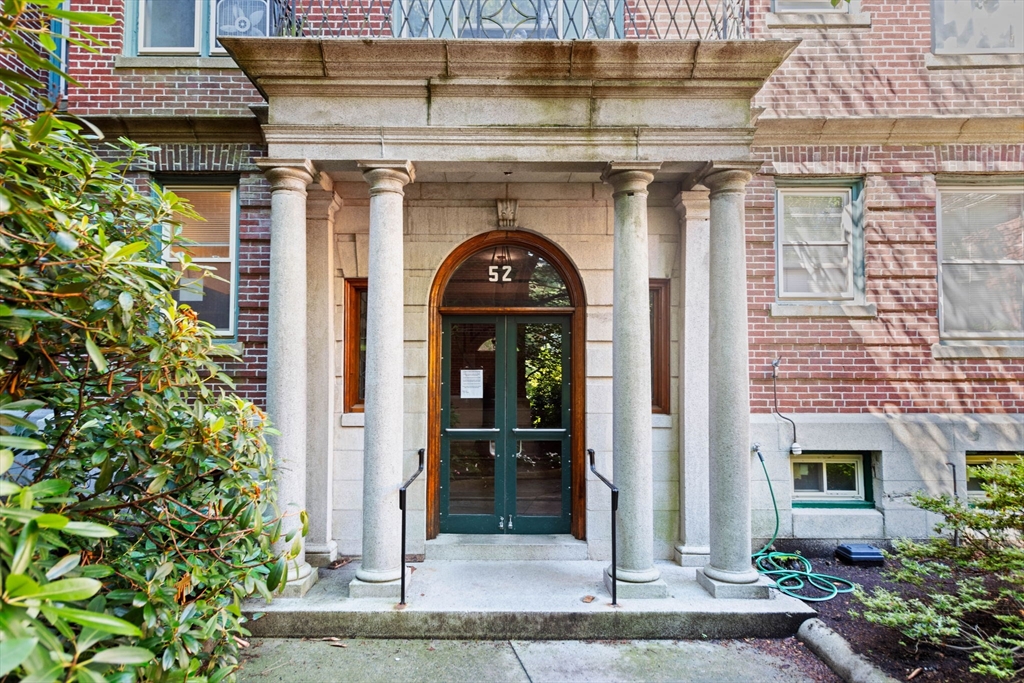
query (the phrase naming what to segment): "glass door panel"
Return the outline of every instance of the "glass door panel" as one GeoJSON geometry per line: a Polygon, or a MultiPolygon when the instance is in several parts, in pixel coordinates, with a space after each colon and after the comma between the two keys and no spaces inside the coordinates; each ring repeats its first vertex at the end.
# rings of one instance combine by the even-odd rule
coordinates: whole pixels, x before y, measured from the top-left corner
{"type": "Polygon", "coordinates": [[[455,515],[495,515],[495,484],[496,480],[495,465],[495,441],[477,441],[451,441],[449,448],[450,471],[449,480],[449,513],[455,515]]]}

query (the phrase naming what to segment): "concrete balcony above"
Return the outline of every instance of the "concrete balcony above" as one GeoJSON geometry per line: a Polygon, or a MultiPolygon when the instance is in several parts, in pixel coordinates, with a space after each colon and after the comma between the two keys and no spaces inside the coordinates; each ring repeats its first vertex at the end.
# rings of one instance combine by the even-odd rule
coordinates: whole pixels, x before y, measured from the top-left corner
{"type": "MultiPolygon", "coordinates": [[[[301,37],[368,38],[413,38],[542,40],[611,39],[638,40],[731,40],[749,38],[748,0],[338,0],[268,0],[271,6],[272,35],[301,37]]],[[[261,35],[251,31],[261,23],[257,19],[231,25],[228,35],[241,36],[261,35]]]]}

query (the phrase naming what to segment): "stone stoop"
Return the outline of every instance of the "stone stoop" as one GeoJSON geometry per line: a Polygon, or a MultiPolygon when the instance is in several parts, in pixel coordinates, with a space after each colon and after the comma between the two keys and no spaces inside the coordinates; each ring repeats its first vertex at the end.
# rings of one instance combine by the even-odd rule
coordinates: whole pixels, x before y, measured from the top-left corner
{"type": "Polygon", "coordinates": [[[256,637],[319,637],[560,640],[567,639],[703,639],[791,636],[803,621],[816,615],[814,610],[801,601],[779,594],[772,599],[715,599],[697,584],[695,570],[663,561],[657,565],[668,588],[666,598],[623,598],[620,581],[619,606],[614,607],[602,580],[606,561],[427,561],[415,565],[407,593],[407,606],[400,607],[394,598],[349,598],[348,586],[355,573],[355,563],[336,570],[320,569],[320,580],[304,598],[279,598],[268,604],[261,600],[250,600],[242,607],[247,616],[256,618],[245,625],[256,637]]]}
{"type": "Polygon", "coordinates": [[[586,542],[567,535],[500,535],[444,534],[425,542],[425,558],[428,561],[588,561],[588,547],[586,542]]]}

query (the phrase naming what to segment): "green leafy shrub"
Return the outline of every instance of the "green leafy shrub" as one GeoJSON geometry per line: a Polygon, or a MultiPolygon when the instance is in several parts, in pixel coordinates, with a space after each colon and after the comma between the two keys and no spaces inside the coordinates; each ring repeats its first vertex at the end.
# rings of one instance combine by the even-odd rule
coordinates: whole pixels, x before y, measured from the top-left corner
{"type": "MultiPolygon", "coordinates": [[[[290,549],[274,560],[271,547],[281,539],[281,517],[275,505],[266,416],[254,404],[224,392],[232,386],[213,358],[231,351],[216,344],[209,327],[171,297],[182,277],[200,274],[185,254],[174,269],[161,261],[166,249],[179,243],[178,231],[164,235],[176,212],[190,212],[172,193],[136,188],[128,170],[147,150],[124,139],[119,144],[126,158],[117,164],[98,157],[74,121],[62,119],[48,102],[37,116],[20,116],[12,97],[0,95],[0,450],[0,679],[218,681],[233,677],[244,629],[239,600],[256,592],[269,598],[300,548],[301,538],[293,531],[290,549]]],[[[59,0],[4,0],[0,21],[0,51],[40,71],[58,69],[43,57],[52,47],[48,19],[110,23],[100,16],[61,11],[59,0]]],[[[0,70],[0,80],[9,92],[32,97],[32,78],[0,70]]]]}
{"type": "Polygon", "coordinates": [[[944,517],[935,529],[941,536],[922,542],[903,540],[895,542],[894,567],[886,571],[886,578],[904,585],[898,590],[875,589],[870,594],[857,590],[854,597],[864,606],[862,615],[866,620],[895,629],[913,643],[969,651],[973,672],[999,679],[1014,679],[1024,672],[1024,456],[1016,461],[978,468],[976,472],[986,496],[970,503],[947,495],[936,497],[916,495],[914,505],[944,517]]]}

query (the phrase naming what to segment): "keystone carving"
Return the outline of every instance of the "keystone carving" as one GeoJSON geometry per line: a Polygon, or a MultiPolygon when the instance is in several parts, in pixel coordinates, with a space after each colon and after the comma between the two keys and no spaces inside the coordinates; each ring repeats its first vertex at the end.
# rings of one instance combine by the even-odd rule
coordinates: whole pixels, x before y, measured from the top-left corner
{"type": "Polygon", "coordinates": [[[517,228],[517,216],[518,200],[510,199],[497,199],[496,206],[498,221],[499,228],[513,229],[517,228]]]}

